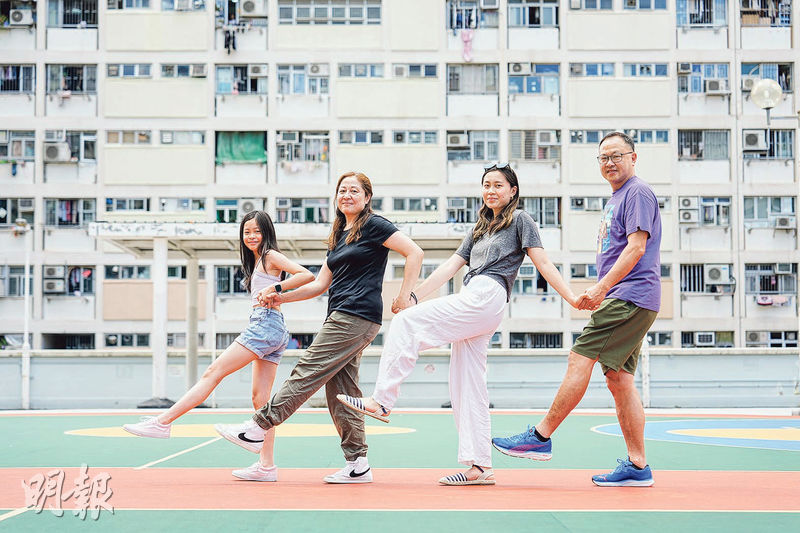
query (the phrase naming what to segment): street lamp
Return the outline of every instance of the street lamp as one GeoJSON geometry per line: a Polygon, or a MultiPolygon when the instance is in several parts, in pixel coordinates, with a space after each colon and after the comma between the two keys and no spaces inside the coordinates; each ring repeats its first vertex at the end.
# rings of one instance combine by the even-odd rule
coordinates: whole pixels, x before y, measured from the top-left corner
{"type": "Polygon", "coordinates": [[[23,275],[23,290],[24,304],[23,327],[22,362],[22,409],[30,409],[30,350],[31,348],[29,340],[30,318],[30,265],[31,245],[30,241],[31,227],[26,219],[20,217],[15,220],[14,232],[15,236],[24,236],[25,258],[25,263],[23,275]]]}
{"type": "Polygon", "coordinates": [[[755,83],[750,93],[750,97],[754,104],[766,111],[767,123],[767,130],[766,134],[767,142],[767,158],[769,158],[769,149],[772,145],[770,137],[770,110],[778,105],[783,100],[783,90],[775,80],[764,78],[755,83]]]}

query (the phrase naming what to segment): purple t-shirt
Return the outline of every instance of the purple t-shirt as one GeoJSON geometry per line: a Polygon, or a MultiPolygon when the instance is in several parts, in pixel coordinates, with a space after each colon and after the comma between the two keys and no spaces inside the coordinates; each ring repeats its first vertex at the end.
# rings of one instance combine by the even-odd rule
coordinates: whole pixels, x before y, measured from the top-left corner
{"type": "Polygon", "coordinates": [[[630,302],[642,308],[658,312],[660,308],[661,291],[660,276],[660,260],[661,222],[657,199],[650,186],[634,175],[621,188],[614,192],[604,208],[598,235],[596,263],[599,278],[605,276],[615,263],[628,243],[627,236],[640,230],[647,231],[649,235],[644,254],[630,272],[607,292],[606,298],[614,298],[630,302]]]}

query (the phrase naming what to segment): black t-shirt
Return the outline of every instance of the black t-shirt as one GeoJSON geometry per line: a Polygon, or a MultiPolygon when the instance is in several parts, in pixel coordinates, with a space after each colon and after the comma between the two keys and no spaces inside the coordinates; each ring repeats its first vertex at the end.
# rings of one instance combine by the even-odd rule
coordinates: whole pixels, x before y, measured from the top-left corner
{"type": "Polygon", "coordinates": [[[335,248],[327,253],[327,265],[332,273],[332,281],[329,288],[328,315],[336,310],[360,317],[378,324],[382,323],[383,304],[381,295],[383,281],[389,249],[382,245],[397,229],[390,221],[373,213],[362,227],[360,239],[350,244],[345,243],[349,230],[343,232],[335,248]]]}

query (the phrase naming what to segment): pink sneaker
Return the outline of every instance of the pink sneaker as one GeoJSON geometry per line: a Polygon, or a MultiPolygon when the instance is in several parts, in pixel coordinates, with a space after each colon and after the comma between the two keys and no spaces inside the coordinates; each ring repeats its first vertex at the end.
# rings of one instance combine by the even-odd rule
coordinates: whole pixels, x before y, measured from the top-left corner
{"type": "Polygon", "coordinates": [[[165,425],[158,422],[157,417],[153,416],[151,417],[142,417],[139,423],[123,425],[123,429],[130,433],[138,436],[156,438],[170,438],[171,427],[170,423],[165,425]]]}
{"type": "Polygon", "coordinates": [[[277,482],[277,466],[265,467],[261,465],[259,460],[252,465],[244,469],[234,470],[232,471],[232,475],[240,479],[253,481],[270,482],[277,482]]]}

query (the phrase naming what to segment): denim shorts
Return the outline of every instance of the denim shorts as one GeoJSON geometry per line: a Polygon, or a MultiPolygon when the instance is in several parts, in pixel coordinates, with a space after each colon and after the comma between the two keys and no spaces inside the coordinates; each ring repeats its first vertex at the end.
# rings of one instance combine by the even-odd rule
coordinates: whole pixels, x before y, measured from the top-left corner
{"type": "Polygon", "coordinates": [[[281,313],[272,309],[264,307],[254,307],[251,313],[248,326],[234,341],[243,346],[255,354],[261,359],[278,364],[290,338],[281,313]]]}

